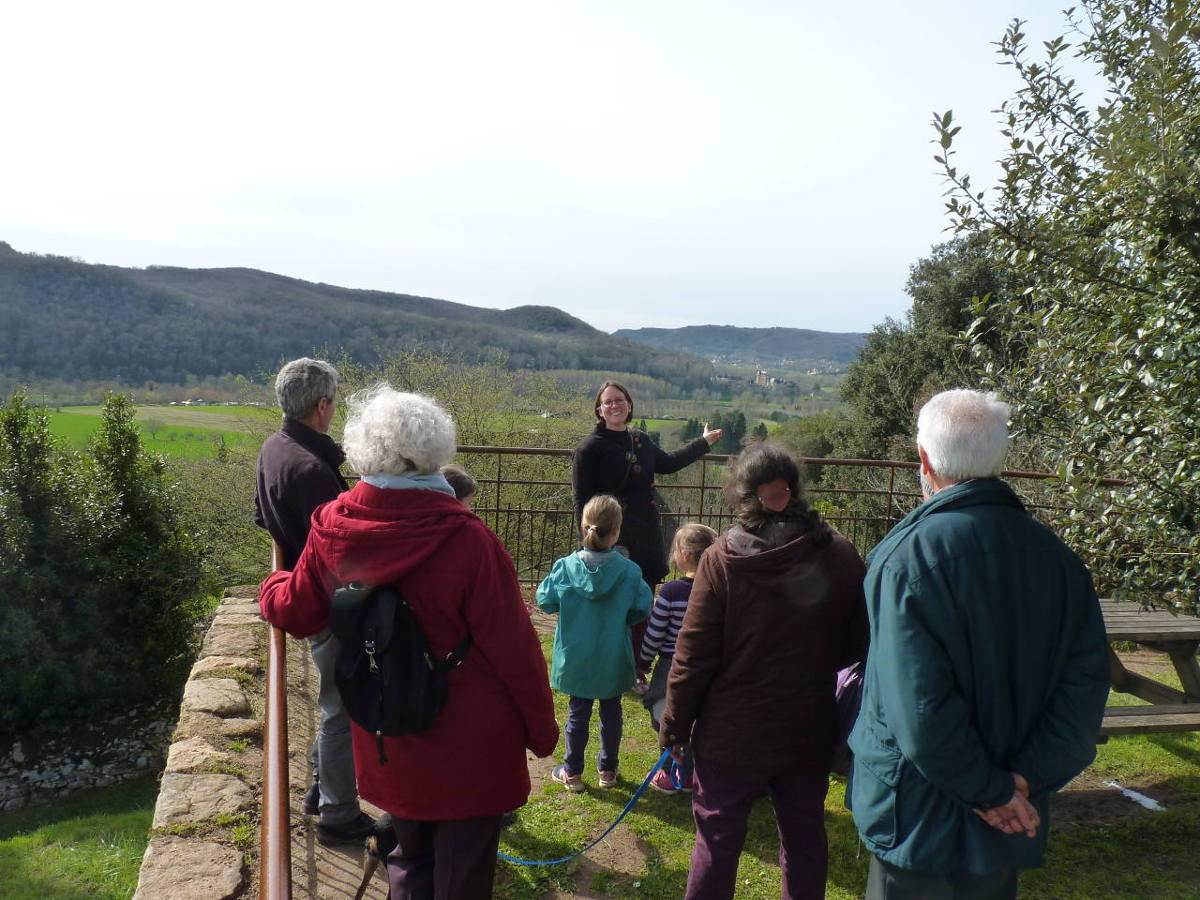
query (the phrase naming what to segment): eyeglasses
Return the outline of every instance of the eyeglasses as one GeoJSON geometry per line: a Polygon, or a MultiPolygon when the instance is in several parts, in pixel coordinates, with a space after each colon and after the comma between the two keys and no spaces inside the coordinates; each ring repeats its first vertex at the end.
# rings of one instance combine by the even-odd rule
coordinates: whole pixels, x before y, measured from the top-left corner
{"type": "Polygon", "coordinates": [[[608,400],[602,401],[599,405],[602,407],[617,407],[626,405],[627,401],[623,399],[616,399],[614,400],[608,400]]]}

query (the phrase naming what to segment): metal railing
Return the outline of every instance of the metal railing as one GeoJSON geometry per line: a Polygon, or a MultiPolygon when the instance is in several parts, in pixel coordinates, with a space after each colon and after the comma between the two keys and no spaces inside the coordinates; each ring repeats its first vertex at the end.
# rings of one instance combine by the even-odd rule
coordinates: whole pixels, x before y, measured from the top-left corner
{"type": "MultiPolygon", "coordinates": [[[[260,826],[260,864],[259,897],[263,900],[290,900],[292,894],[291,873],[290,816],[288,765],[288,734],[286,656],[286,635],[278,627],[268,626],[268,656],[263,751],[262,812],[260,826]]],[[[283,569],[281,549],[273,541],[271,567],[272,572],[283,569]]]]}
{"type": "MultiPolygon", "coordinates": [[[[578,547],[570,479],[572,449],[460,446],[459,458],[479,485],[473,509],[501,539],[515,562],[520,580],[526,584],[538,584],[555,561],[578,547]]],[[[915,475],[916,462],[843,459],[798,459],[805,467],[808,499],[824,518],[851,540],[863,555],[922,499],[915,475]]],[[[260,867],[260,896],[266,900],[291,900],[291,877],[287,771],[286,671],[283,632],[271,627],[264,756],[263,803],[260,867]]],[[[721,496],[728,456],[711,454],[678,474],[657,479],[656,486],[671,508],[662,517],[667,528],[689,521],[702,521],[720,532],[733,523],[733,515],[721,496]]],[[[1038,486],[1055,476],[1046,473],[1007,471],[1003,473],[1037,515],[1051,522],[1065,510],[1052,493],[1038,486]]],[[[1097,483],[1104,487],[1123,486],[1126,482],[1109,479],[1097,483]]],[[[281,567],[273,554],[273,571],[281,567]]]]}
{"type": "MultiPolygon", "coordinates": [[[[563,449],[460,446],[458,459],[471,472],[479,488],[473,509],[500,538],[514,559],[521,582],[538,584],[555,561],[578,547],[570,479],[572,450],[563,449]]],[[[918,463],[907,461],[803,458],[808,500],[826,520],[850,539],[863,555],[923,499],[915,475],[918,463]]],[[[666,531],[689,521],[704,522],[719,532],[732,525],[734,517],[721,495],[730,456],[711,454],[677,474],[656,479],[656,487],[669,507],[662,517],[666,531]]],[[[1054,494],[1038,485],[1054,476],[1046,473],[1007,471],[1003,473],[1037,515],[1051,522],[1063,511],[1054,494]]],[[[1101,484],[1115,486],[1125,483],[1109,479],[1101,484]]]]}

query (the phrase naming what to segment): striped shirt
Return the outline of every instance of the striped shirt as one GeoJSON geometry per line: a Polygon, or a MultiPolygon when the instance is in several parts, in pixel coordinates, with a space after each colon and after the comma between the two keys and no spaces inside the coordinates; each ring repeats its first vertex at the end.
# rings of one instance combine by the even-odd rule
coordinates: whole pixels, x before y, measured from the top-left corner
{"type": "Polygon", "coordinates": [[[650,668],[656,655],[674,656],[676,639],[684,617],[694,579],[687,577],[662,584],[655,600],[639,653],[639,667],[644,670],[650,668]]]}

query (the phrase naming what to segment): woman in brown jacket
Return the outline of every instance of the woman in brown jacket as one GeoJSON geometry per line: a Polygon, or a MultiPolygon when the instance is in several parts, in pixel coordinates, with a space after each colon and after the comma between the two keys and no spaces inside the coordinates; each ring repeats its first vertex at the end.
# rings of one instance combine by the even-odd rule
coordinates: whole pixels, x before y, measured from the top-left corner
{"type": "Polygon", "coordinates": [[[777,818],[785,900],[823,897],[828,862],[823,807],[837,730],[834,694],[836,672],[865,656],[868,630],[862,586],[865,566],[853,545],[820,519],[802,498],[798,464],[780,446],[753,443],[734,461],[724,493],[739,519],[702,557],[676,647],[660,734],[664,748],[693,741],[695,761],[693,808],[697,832],[686,896],[690,900],[734,897],[738,858],[743,847],[751,803],[764,790],[770,794],[777,818]]]}

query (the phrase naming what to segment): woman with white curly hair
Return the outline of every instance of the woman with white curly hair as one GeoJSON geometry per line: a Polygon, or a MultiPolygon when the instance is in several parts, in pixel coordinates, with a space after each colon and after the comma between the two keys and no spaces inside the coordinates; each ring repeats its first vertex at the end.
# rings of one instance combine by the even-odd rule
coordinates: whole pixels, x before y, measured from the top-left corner
{"type": "Polygon", "coordinates": [[[316,511],[308,541],[294,571],[273,573],[261,586],[260,604],[264,617],[297,638],[327,627],[333,590],[355,580],[372,586],[395,584],[415,614],[431,648],[440,659],[468,633],[473,642],[461,665],[448,673],[448,702],[432,727],[423,733],[383,738],[386,763],[381,762],[373,734],[352,726],[359,794],[392,815],[398,844],[387,860],[392,897],[490,898],[502,815],[526,803],[530,788],[525,748],[542,758],[554,751],[558,735],[544,658],[524,605],[512,560],[496,536],[458,500],[439,470],[456,452],[454,421],[434,400],[381,385],[352,395],[342,443],[349,462],[361,475],[360,483],[316,511]]]}

